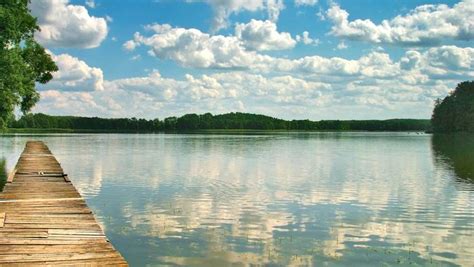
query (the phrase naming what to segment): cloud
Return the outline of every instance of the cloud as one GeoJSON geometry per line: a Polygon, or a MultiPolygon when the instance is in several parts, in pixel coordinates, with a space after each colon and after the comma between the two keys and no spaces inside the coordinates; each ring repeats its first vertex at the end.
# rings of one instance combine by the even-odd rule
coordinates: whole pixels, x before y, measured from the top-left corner
{"type": "Polygon", "coordinates": [[[326,13],[326,16],[333,24],[330,34],[345,39],[362,41],[379,44],[390,44],[404,46],[436,46],[442,43],[446,40],[458,40],[469,41],[474,39],[474,22],[472,18],[474,15],[474,0],[465,0],[456,4],[452,7],[443,4],[437,5],[422,5],[412,10],[406,15],[402,16],[400,15],[390,20],[383,20],[380,24],[376,24],[368,19],[357,19],[353,21],[349,21],[349,13],[336,4],[333,4],[326,13]]]}
{"type": "Polygon", "coordinates": [[[141,43],[134,41],[136,40],[130,40],[126,41],[123,45],[123,48],[128,51],[132,51],[136,49],[140,44],[141,43]]]}
{"type": "Polygon", "coordinates": [[[156,24],[148,26],[145,28],[154,32],[151,36],[144,36],[138,32],[134,34],[134,38],[124,43],[123,46],[125,50],[132,51],[141,45],[149,47],[149,54],[158,58],[172,60],[185,67],[227,69],[246,69],[252,67],[264,68],[271,61],[271,57],[257,53],[257,51],[276,50],[288,49],[294,47],[296,42],[289,33],[284,33],[278,32],[275,24],[270,21],[264,21],[252,20],[246,24],[237,24],[235,28],[236,36],[211,35],[196,29],[175,28],[167,24],[156,24]]]}
{"type": "Polygon", "coordinates": [[[98,47],[107,35],[108,31],[106,19],[90,16],[87,10],[84,6],[74,5],[69,4],[69,0],[36,0],[30,2],[29,6],[33,15],[38,18],[38,23],[42,31],[35,33],[36,39],[42,44],[50,48],[56,47],[73,48],[91,48],[98,47]]]}
{"type": "Polygon", "coordinates": [[[278,20],[281,10],[283,10],[285,7],[283,0],[267,0],[267,9],[268,17],[270,21],[274,22],[278,21],[278,20]]]}
{"type": "Polygon", "coordinates": [[[256,20],[252,19],[249,23],[245,24],[237,24],[235,28],[235,33],[236,37],[242,41],[244,46],[249,49],[254,50],[260,51],[267,50],[280,50],[293,48],[295,46],[296,42],[289,33],[285,32],[278,32],[276,24],[268,20],[264,21],[256,20]]]}
{"type": "Polygon", "coordinates": [[[39,85],[40,90],[72,91],[79,91],[83,92],[92,91],[99,91],[104,90],[104,79],[102,69],[88,66],[85,62],[75,57],[66,54],[56,55],[52,54],[52,58],[57,64],[59,71],[53,73],[53,80],[44,85],[39,85]]]}
{"type": "Polygon", "coordinates": [[[135,34],[134,39],[126,42],[124,46],[127,50],[132,50],[139,45],[145,45],[150,47],[149,55],[150,54],[161,59],[168,59],[173,60],[183,66],[189,67],[206,68],[245,68],[249,66],[254,62],[255,58],[261,57],[253,51],[247,51],[242,45],[239,39],[233,36],[211,35],[195,29],[174,28],[166,24],[157,24],[146,27],[155,33],[149,37],[145,37],[138,33],[135,34]]]}
{"type": "Polygon", "coordinates": [[[167,79],[163,78],[159,72],[155,71],[146,77],[137,77],[121,79],[109,82],[108,83],[109,88],[116,90],[123,90],[129,92],[137,92],[148,95],[153,97],[154,101],[170,101],[176,96],[179,83],[172,79],[167,79]]]}
{"type": "MultiPolygon", "coordinates": [[[[297,43],[318,45],[319,40],[311,38],[307,30],[293,38],[289,32],[279,32],[275,21],[284,7],[283,1],[207,1],[217,10],[223,7],[225,24],[229,15],[243,11],[266,11],[273,20],[253,20],[235,25],[234,35],[209,34],[196,29],[173,27],[167,24],[157,24],[146,26],[147,33],[137,33],[122,46],[125,50],[132,51],[141,46],[149,50],[148,54],[162,60],[170,60],[192,70],[182,77],[164,77],[157,71],[138,77],[107,80],[100,68],[90,66],[82,60],[67,54],[52,55],[59,68],[52,82],[39,86],[42,99],[35,111],[61,114],[113,116],[161,117],[192,112],[227,112],[236,110],[261,113],[287,118],[370,118],[374,116],[393,117],[402,116],[429,117],[433,100],[444,95],[460,81],[474,78],[474,48],[446,45],[424,48],[410,48],[397,60],[379,48],[356,58],[328,57],[316,55],[292,58],[273,56],[280,54],[263,52],[294,48],[297,43]],[[196,75],[195,68],[203,69],[203,75],[196,75]]],[[[444,5],[430,5],[418,7],[407,14],[376,24],[368,20],[349,21],[349,13],[334,4],[325,14],[333,24],[331,34],[342,38],[337,48],[345,48],[347,40],[362,40],[374,43],[414,46],[441,43],[445,40],[472,40],[472,23],[464,19],[472,13],[467,0],[451,7],[444,5]]],[[[43,43],[55,47],[93,47],[99,45],[107,33],[106,19],[91,17],[83,6],[70,5],[66,0],[38,0],[30,5],[36,14],[41,14],[38,21],[44,28],[38,38],[43,43]]],[[[299,5],[310,5],[314,1],[300,1],[299,5]]],[[[129,55],[130,60],[139,60],[139,55],[129,55]]]]}
{"type": "Polygon", "coordinates": [[[214,112],[227,112],[240,110],[246,106],[254,106],[261,105],[261,111],[266,113],[282,104],[292,106],[305,104],[313,106],[326,104],[326,97],[320,92],[329,90],[329,85],[319,82],[314,82],[288,76],[267,77],[260,75],[236,71],[234,72],[209,75],[194,76],[189,74],[180,80],[162,77],[159,72],[153,72],[144,77],[135,77],[110,81],[105,82],[105,91],[77,92],[55,90],[51,89],[41,91],[42,99],[34,111],[41,112],[83,115],[122,116],[156,117],[163,114],[172,115],[194,112],[206,112],[210,110],[214,112]],[[84,103],[80,109],[80,101],[84,103]],[[67,106],[68,101],[73,103],[67,106]]]}
{"type": "Polygon", "coordinates": [[[96,4],[94,0],[86,0],[85,2],[86,6],[90,7],[91,8],[95,8],[96,6],[96,4]]]}
{"type": "Polygon", "coordinates": [[[141,59],[141,55],[135,55],[130,58],[130,59],[134,61],[140,60],[141,59]]]}
{"type": "Polygon", "coordinates": [[[416,51],[407,51],[404,56],[400,60],[400,69],[427,76],[427,79],[470,79],[474,78],[474,48],[462,48],[454,46],[443,46],[436,48],[431,48],[427,51],[423,53],[416,51]]]}
{"type": "Polygon", "coordinates": [[[474,79],[474,48],[468,47],[464,48],[453,46],[444,46],[440,47],[432,48],[422,53],[418,51],[408,51],[400,60],[400,65],[403,70],[407,70],[409,74],[403,79],[411,79],[414,83],[413,79],[424,77],[423,80],[455,80],[459,81],[466,80],[470,80],[474,79]]]}
{"type": "Polygon", "coordinates": [[[295,5],[298,6],[313,6],[317,4],[318,2],[318,0],[295,0],[295,5]]]}
{"type": "MultiPolygon", "coordinates": [[[[277,32],[274,24],[269,21],[258,21],[254,20],[246,24],[240,24],[236,26],[236,36],[211,35],[195,29],[174,28],[166,24],[157,24],[146,27],[154,32],[151,36],[146,37],[136,32],[134,39],[123,44],[126,49],[132,50],[137,46],[142,45],[150,48],[149,54],[163,60],[172,60],[184,67],[194,68],[211,69],[245,70],[254,73],[300,75],[311,76],[324,75],[316,79],[332,79],[351,76],[360,79],[367,77],[374,77],[387,79],[404,72],[399,78],[407,80],[418,78],[422,81],[429,78],[438,79],[442,77],[449,79],[460,79],[472,76],[472,48],[464,48],[453,46],[444,46],[432,48],[425,51],[410,50],[397,62],[392,62],[388,54],[380,50],[372,52],[357,59],[350,60],[338,57],[307,56],[300,58],[290,59],[262,54],[258,51],[281,49],[295,45],[295,41],[289,34],[277,32]],[[414,69],[426,72],[408,73],[414,69]]],[[[304,34],[300,36],[296,39],[301,42],[310,43],[309,34],[304,34]]],[[[347,48],[343,40],[337,47],[341,49],[347,48]]]]}
{"type": "Polygon", "coordinates": [[[306,45],[319,45],[320,41],[319,39],[313,39],[310,37],[309,36],[309,32],[307,31],[305,31],[301,34],[303,35],[298,35],[296,36],[296,40],[297,42],[301,42],[306,45]]]}
{"type": "Polygon", "coordinates": [[[343,41],[339,43],[336,48],[339,50],[347,49],[348,47],[344,41],[343,41]]]}
{"type": "Polygon", "coordinates": [[[444,47],[430,49],[427,53],[427,57],[428,63],[435,67],[442,68],[446,70],[465,70],[469,71],[474,69],[474,48],[469,47],[463,48],[458,47],[454,46],[442,46],[444,47]]]}
{"type": "MultiPolygon", "coordinates": [[[[267,57],[256,61],[251,70],[243,70],[235,69],[203,75],[188,74],[180,78],[166,78],[156,70],[145,76],[110,80],[104,80],[101,69],[88,66],[85,62],[68,55],[53,56],[60,68],[53,81],[40,89],[42,99],[35,111],[57,114],[94,115],[118,117],[131,116],[151,118],[168,116],[194,112],[200,113],[207,112],[219,113],[240,110],[240,111],[262,113],[285,118],[309,118],[314,119],[329,118],[350,119],[400,117],[429,117],[434,99],[445,96],[460,80],[473,79],[474,48],[465,48],[453,46],[442,46],[423,51],[409,50],[398,60],[394,60],[385,52],[371,52],[357,59],[350,60],[336,57],[311,56],[295,59],[267,57]]],[[[160,24],[159,28],[174,29],[160,24]]]]}
{"type": "Polygon", "coordinates": [[[59,114],[56,112],[67,112],[60,115],[69,114],[73,115],[77,114],[81,114],[89,116],[95,116],[89,111],[95,112],[100,114],[104,114],[108,110],[106,108],[98,104],[93,94],[86,92],[63,92],[55,90],[40,91],[41,101],[39,107],[34,110],[44,111],[50,114],[59,114]]]}
{"type": "Polygon", "coordinates": [[[203,1],[207,3],[211,6],[214,11],[214,16],[212,26],[212,32],[216,32],[220,30],[229,26],[228,20],[231,15],[239,13],[243,11],[248,11],[253,12],[257,11],[266,10],[268,15],[268,19],[273,22],[277,21],[281,10],[285,8],[283,0],[188,0],[188,2],[192,2],[203,1]]]}

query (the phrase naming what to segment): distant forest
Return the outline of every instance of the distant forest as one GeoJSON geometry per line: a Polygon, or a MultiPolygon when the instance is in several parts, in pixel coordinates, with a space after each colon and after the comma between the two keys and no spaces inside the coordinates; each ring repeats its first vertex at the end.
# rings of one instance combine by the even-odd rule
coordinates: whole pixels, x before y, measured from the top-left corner
{"type": "Polygon", "coordinates": [[[301,120],[284,120],[263,115],[244,113],[230,113],[219,115],[214,115],[207,113],[201,115],[195,114],[188,114],[181,117],[168,117],[163,120],[157,119],[151,120],[131,118],[111,119],[107,118],[87,117],[61,116],[52,116],[39,113],[25,115],[17,120],[12,120],[9,124],[9,128],[25,129],[67,129],[77,132],[152,132],[175,131],[216,130],[292,130],[319,131],[425,131],[430,130],[431,124],[429,120],[406,119],[376,120],[323,120],[319,121],[301,120]]]}

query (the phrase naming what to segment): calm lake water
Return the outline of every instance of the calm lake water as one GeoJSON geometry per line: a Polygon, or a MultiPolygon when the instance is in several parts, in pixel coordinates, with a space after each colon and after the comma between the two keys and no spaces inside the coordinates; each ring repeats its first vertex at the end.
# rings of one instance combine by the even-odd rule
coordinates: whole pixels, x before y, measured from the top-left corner
{"type": "Polygon", "coordinates": [[[435,136],[411,133],[285,133],[252,135],[136,135],[130,134],[0,136],[0,166],[13,167],[27,140],[33,139],[45,141],[95,213],[113,244],[133,266],[156,265],[184,265],[199,266],[254,265],[381,266],[385,265],[474,266],[474,138],[465,136],[435,136]]]}

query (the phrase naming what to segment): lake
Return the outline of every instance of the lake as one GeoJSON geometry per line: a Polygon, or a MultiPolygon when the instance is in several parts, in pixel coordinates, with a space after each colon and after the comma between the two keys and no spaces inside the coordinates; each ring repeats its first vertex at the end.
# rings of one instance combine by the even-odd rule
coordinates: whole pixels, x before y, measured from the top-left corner
{"type": "Polygon", "coordinates": [[[9,170],[14,166],[27,140],[44,140],[58,159],[76,187],[85,198],[111,241],[132,266],[159,265],[223,266],[230,265],[318,265],[338,266],[397,265],[472,266],[474,256],[474,138],[467,136],[436,136],[413,133],[265,133],[251,134],[89,134],[8,135],[0,136],[0,166],[6,165],[9,170]]]}

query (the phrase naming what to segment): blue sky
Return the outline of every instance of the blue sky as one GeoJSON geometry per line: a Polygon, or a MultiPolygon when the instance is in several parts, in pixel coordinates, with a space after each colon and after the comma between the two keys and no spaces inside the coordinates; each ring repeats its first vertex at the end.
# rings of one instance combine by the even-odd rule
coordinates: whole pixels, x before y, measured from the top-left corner
{"type": "Polygon", "coordinates": [[[104,0],[39,0],[29,5],[43,30],[36,37],[50,52],[61,69],[50,84],[40,87],[42,99],[34,111],[55,114],[114,117],[135,117],[155,118],[194,112],[220,113],[234,111],[262,113],[283,118],[336,119],[380,119],[397,117],[429,118],[434,100],[447,94],[458,82],[473,78],[474,1],[449,1],[297,0],[293,1],[271,0],[197,0],[179,1],[157,0],[120,1],[104,0]]]}

